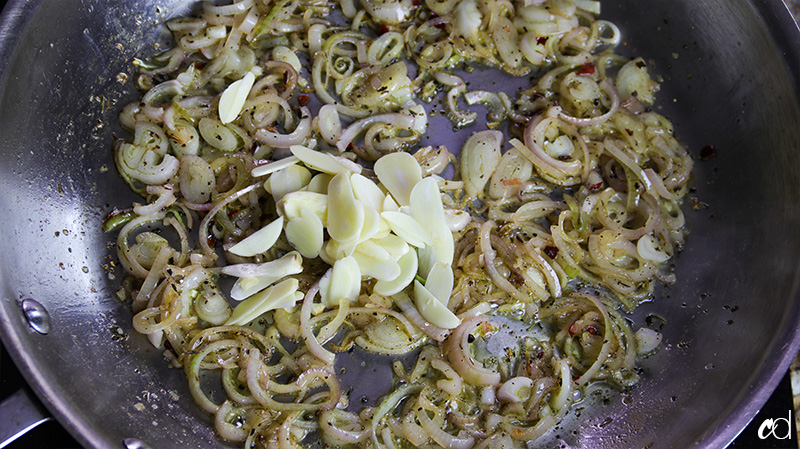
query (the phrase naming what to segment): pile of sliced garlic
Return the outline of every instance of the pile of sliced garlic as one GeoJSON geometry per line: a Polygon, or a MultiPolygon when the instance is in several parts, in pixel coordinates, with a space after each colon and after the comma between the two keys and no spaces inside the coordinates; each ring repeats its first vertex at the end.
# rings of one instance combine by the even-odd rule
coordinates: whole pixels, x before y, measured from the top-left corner
{"type": "Polygon", "coordinates": [[[453,232],[467,224],[458,214],[446,213],[439,185],[443,180],[435,176],[423,177],[421,165],[411,154],[401,152],[385,155],[373,165],[377,182],[361,174],[362,166],[347,159],[297,145],[290,148],[292,156],[252,169],[253,177],[266,177],[263,187],[275,199],[278,218],[226,250],[236,255],[250,257],[267,252],[283,234],[295,250],[276,260],[260,264],[238,264],[224,267],[221,273],[238,277],[231,292],[232,299],[241,301],[225,324],[247,324],[268,310],[282,308],[291,310],[303,295],[296,280],[283,278],[302,272],[302,258],[320,258],[331,266],[319,281],[321,303],[314,310],[338,308],[341,300],[355,302],[361,291],[362,280],[374,279],[374,292],[390,298],[413,284],[415,304],[422,317],[435,326],[445,329],[457,328],[461,321],[447,306],[455,283],[451,264],[454,254],[453,232]]]}

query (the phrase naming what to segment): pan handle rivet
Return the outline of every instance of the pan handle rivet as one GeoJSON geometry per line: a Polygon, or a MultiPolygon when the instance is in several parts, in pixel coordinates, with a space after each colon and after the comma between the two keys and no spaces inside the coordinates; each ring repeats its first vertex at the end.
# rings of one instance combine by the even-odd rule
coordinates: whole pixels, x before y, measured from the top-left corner
{"type": "Polygon", "coordinates": [[[39,333],[45,335],[49,333],[51,328],[50,316],[45,308],[38,302],[29,298],[23,300],[20,305],[24,316],[26,319],[30,327],[39,333]]]}

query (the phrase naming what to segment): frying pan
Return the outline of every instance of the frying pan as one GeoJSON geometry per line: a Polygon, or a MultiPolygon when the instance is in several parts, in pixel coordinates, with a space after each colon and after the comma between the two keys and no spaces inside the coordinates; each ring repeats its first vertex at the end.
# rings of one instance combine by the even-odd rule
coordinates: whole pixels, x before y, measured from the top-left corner
{"type": "MultiPolygon", "coordinates": [[[[622,394],[595,386],[565,421],[533,446],[538,447],[627,448],[718,448],[730,443],[768,398],[800,346],[798,287],[800,262],[800,33],[782,2],[762,0],[603,0],[603,16],[619,24],[626,40],[619,51],[647,57],[663,80],[663,112],[673,119],[679,136],[695,155],[710,156],[707,161],[698,157],[686,213],[690,236],[675,264],[678,284],[658,290],[658,301],[642,305],[631,318],[635,326],[663,324],[664,343],[659,352],[642,362],[642,384],[622,394]]],[[[137,199],[118,178],[111,158],[117,111],[136,96],[125,76],[131,77],[131,58],[154,53],[164,19],[187,11],[186,2],[175,0],[10,1],[0,18],[0,267],[0,338],[47,409],[86,447],[227,447],[210,429],[208,416],[192,403],[181,371],[167,368],[161,355],[131,329],[129,307],[114,296],[123,275],[113,267],[112,237],[99,230],[105,214],[115,205],[126,206],[137,199]]],[[[367,396],[373,401],[388,388],[388,371],[363,354],[370,364],[348,371],[348,378],[372,379],[367,396]]]]}

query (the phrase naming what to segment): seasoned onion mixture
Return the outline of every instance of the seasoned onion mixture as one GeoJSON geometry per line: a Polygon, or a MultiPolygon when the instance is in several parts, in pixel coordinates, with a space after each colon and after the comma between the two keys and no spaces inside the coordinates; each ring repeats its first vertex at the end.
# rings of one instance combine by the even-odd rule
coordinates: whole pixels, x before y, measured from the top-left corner
{"type": "Polygon", "coordinates": [[[211,415],[219,436],[248,448],[294,447],[322,440],[325,444],[389,448],[418,446],[514,448],[540,437],[562,419],[585,386],[599,380],[623,389],[637,383],[636,360],[656,350],[662,337],[650,328],[633,331],[623,315],[653,296],[655,283],[674,283],[669,267],[685,236],[681,205],[693,163],[668,120],[651,109],[658,87],[642,58],[629,59],[613,52],[622,37],[615,24],[599,19],[600,2],[588,0],[240,0],[223,6],[204,2],[197,15],[167,21],[175,46],[147,60],[137,60],[136,86],[144,95],[121,111],[120,122],[132,135],[114,149],[118,172],[146,201],[110,215],[103,228],[118,231],[117,255],[128,276],[119,294],[133,306],[133,326],[185,372],[195,402],[211,415]],[[338,371],[356,346],[393,365],[394,382],[373,407],[357,407],[338,371]],[[473,70],[530,78],[530,87],[520,92],[473,90],[462,75],[473,70]],[[441,135],[452,132],[469,133],[463,148],[419,145],[423,134],[441,135]],[[432,101],[441,102],[456,130],[428,128],[432,101]]]}

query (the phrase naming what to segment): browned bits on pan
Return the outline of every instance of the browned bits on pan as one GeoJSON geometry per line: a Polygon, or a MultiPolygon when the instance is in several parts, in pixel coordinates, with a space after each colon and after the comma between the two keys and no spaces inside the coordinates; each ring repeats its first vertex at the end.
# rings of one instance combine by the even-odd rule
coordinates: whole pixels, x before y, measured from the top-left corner
{"type": "Polygon", "coordinates": [[[709,145],[704,146],[700,151],[699,155],[701,160],[706,161],[714,157],[716,153],[715,150],[714,146],[709,144],[709,145]]]}

